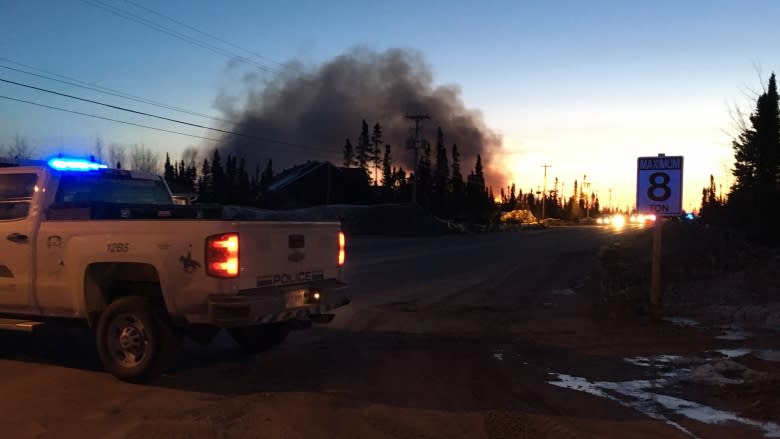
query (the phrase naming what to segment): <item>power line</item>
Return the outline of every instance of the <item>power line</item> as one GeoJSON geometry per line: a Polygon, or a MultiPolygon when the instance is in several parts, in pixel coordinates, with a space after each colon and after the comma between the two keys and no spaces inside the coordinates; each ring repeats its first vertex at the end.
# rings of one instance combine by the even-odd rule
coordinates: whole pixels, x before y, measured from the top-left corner
{"type": "Polygon", "coordinates": [[[261,55],[251,50],[233,43],[217,36],[189,25],[172,17],[150,8],[131,0],[125,0],[126,3],[129,3],[140,9],[144,10],[148,12],[166,19],[174,23],[187,28],[193,31],[210,38],[252,55],[262,60],[268,61],[281,67],[285,67],[283,64],[261,55]]]}
{"type": "Polygon", "coordinates": [[[150,126],[106,117],[77,111],[30,101],[6,96],[0,95],[0,99],[4,99],[28,104],[49,109],[70,113],[118,123],[159,131],[176,134],[218,142],[218,139],[201,136],[150,126]]]}
{"type": "Polygon", "coordinates": [[[0,78],[0,82],[3,82],[60,96],[107,107],[118,110],[172,122],[203,129],[219,132],[230,135],[236,136],[268,143],[272,143],[301,149],[321,151],[331,153],[331,150],[320,147],[295,143],[282,140],[268,138],[235,132],[179,120],[118,106],[84,98],[34,86],[0,78]]]}
{"type": "Polygon", "coordinates": [[[223,133],[233,135],[245,137],[251,137],[244,134],[235,132],[193,123],[157,115],[124,107],[118,106],[76,96],[18,82],[0,78],[0,82],[3,82],[27,88],[52,94],[102,106],[118,110],[155,118],[181,124],[223,133]]]}
{"type": "MultiPolygon", "coordinates": [[[[79,115],[108,121],[128,125],[174,134],[217,142],[222,141],[219,139],[197,135],[136,123],[78,111],[63,108],[17,98],[0,95],[0,99],[18,102],[40,107],[79,115]]],[[[269,139],[262,139],[270,143],[275,143],[296,148],[311,150],[331,154],[331,150],[277,140],[269,139]]]]}
{"type": "Polygon", "coordinates": [[[177,31],[169,29],[159,24],[133,13],[115,6],[107,4],[99,0],[80,0],[83,2],[94,7],[100,8],[113,14],[134,22],[144,25],[157,31],[182,40],[196,46],[206,49],[229,58],[238,60],[254,66],[260,69],[270,73],[274,72],[278,73],[278,70],[259,63],[239,54],[234,53],[197,39],[177,31]]]}
{"type": "MultiPolygon", "coordinates": [[[[220,122],[229,123],[233,122],[223,119],[192,111],[132,95],[100,86],[86,85],[81,85],[88,83],[61,75],[54,75],[67,78],[70,80],[62,80],[54,77],[27,71],[10,66],[0,65],[1,68],[52,81],[113,96],[154,106],[209,119],[220,122]]],[[[9,61],[5,58],[0,57],[0,60],[9,61]]],[[[42,71],[43,70],[27,67],[36,70],[42,71]]],[[[10,61],[21,66],[22,64],[10,61]]]]}

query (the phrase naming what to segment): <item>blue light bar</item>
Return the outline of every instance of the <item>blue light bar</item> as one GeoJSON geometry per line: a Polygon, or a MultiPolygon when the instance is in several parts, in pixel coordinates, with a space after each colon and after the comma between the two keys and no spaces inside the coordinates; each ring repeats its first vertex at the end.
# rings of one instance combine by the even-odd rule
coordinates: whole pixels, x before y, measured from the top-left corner
{"type": "Polygon", "coordinates": [[[48,165],[56,170],[63,171],[91,171],[108,168],[106,165],[82,159],[71,159],[56,158],[49,160],[48,165]]]}

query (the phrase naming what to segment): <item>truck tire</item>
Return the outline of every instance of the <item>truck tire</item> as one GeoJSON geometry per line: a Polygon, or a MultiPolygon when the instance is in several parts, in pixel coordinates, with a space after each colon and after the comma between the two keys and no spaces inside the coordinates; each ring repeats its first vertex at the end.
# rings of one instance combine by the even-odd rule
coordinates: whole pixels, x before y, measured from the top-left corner
{"type": "Polygon", "coordinates": [[[246,352],[250,354],[255,354],[269,349],[282,343],[286,338],[290,331],[289,325],[285,322],[274,323],[252,326],[229,328],[228,331],[235,342],[246,352]]]}
{"type": "Polygon", "coordinates": [[[179,338],[167,319],[149,299],[138,296],[127,296],[113,301],[102,313],[98,322],[96,338],[99,357],[105,369],[120,380],[132,382],[141,382],[155,378],[167,370],[174,362],[179,338]]]}

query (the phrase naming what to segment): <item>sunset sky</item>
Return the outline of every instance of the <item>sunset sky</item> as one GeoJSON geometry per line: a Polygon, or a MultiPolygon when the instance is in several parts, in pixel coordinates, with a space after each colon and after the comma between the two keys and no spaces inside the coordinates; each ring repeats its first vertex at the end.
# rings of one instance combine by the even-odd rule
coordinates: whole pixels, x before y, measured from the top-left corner
{"type": "MultiPolygon", "coordinates": [[[[548,188],[557,175],[569,194],[574,180],[586,175],[606,206],[610,187],[614,206],[633,205],[637,156],[661,154],[685,156],[685,208],[698,207],[702,187],[711,173],[727,188],[734,126],[729,109],[736,106],[749,111],[755,96],[772,71],[780,70],[780,3],[776,1],[587,1],[378,2],[264,1],[132,0],[138,5],[150,8],[258,54],[253,67],[128,20],[95,5],[118,7],[188,35],[203,36],[121,0],[0,0],[0,66],[26,69],[21,64],[217,117],[223,116],[213,106],[218,93],[240,75],[252,70],[273,71],[293,59],[314,67],[358,45],[379,51],[396,47],[420,52],[431,66],[436,84],[458,84],[465,107],[481,111],[487,125],[503,136],[505,154],[500,161],[521,189],[542,186],[543,163],[549,163],[548,188]]],[[[176,155],[187,146],[212,147],[208,141],[81,117],[0,99],[0,144],[8,144],[18,132],[43,155],[64,149],[75,153],[89,150],[98,135],[106,142],[139,143],[176,155]]],[[[0,95],[200,135],[209,133],[0,83],[0,95]]],[[[215,125],[208,119],[155,108],[0,68],[0,77],[206,125],[215,125]]],[[[211,41],[235,53],[240,49],[211,41]]]]}

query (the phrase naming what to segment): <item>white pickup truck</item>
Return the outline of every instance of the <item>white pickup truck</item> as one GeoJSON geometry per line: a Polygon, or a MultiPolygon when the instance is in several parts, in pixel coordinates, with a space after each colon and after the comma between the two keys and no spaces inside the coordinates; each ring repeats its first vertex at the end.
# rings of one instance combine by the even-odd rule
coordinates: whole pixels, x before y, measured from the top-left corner
{"type": "Polygon", "coordinates": [[[345,259],[345,237],[338,222],[290,222],[236,221],[223,218],[220,206],[176,205],[164,180],[156,175],[113,169],[89,161],[57,158],[46,162],[0,161],[0,329],[29,331],[58,322],[82,322],[94,330],[98,352],[104,368],[120,379],[137,382],[156,376],[172,365],[178,341],[184,335],[207,344],[222,327],[247,351],[258,352],[284,340],[289,330],[329,322],[333,317],[331,310],[350,302],[339,294],[344,284],[339,278],[345,259]]]}

